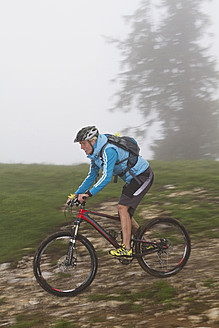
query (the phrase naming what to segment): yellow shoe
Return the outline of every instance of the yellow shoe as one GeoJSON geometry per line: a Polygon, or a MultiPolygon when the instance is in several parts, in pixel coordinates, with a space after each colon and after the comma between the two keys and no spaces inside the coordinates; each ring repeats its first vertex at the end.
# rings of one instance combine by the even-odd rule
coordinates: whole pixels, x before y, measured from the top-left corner
{"type": "Polygon", "coordinates": [[[111,256],[118,257],[123,257],[127,258],[132,257],[133,253],[132,254],[132,249],[128,250],[126,248],[124,244],[123,244],[120,246],[122,247],[115,250],[109,251],[109,253],[111,256]]]}

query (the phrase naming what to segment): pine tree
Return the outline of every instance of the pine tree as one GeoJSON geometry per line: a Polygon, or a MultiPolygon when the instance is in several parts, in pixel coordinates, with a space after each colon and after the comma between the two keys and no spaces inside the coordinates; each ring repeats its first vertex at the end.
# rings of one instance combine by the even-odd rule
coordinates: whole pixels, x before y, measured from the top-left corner
{"type": "Polygon", "coordinates": [[[143,134],[147,127],[153,120],[156,112],[157,117],[162,123],[163,139],[157,141],[153,147],[155,159],[201,159],[208,158],[215,159],[219,157],[219,137],[218,130],[219,104],[216,95],[218,84],[218,73],[215,68],[215,61],[208,55],[207,50],[201,43],[203,34],[209,23],[208,18],[200,9],[204,0],[163,0],[161,6],[163,17],[156,25],[151,17],[152,4],[148,1],[143,0],[141,6],[129,20],[132,24],[132,31],[125,41],[118,43],[123,52],[123,67],[127,68],[118,77],[121,84],[121,90],[117,93],[118,99],[116,107],[126,111],[136,106],[144,118],[145,124],[139,132],[143,134]]]}

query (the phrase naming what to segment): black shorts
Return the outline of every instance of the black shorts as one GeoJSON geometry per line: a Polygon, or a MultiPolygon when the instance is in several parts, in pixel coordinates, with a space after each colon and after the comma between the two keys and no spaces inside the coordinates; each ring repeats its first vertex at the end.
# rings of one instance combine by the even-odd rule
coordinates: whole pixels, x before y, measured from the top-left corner
{"type": "Polygon", "coordinates": [[[131,218],[133,216],[136,209],[141,200],[149,190],[153,183],[154,175],[152,170],[149,166],[148,169],[136,177],[138,178],[138,182],[133,178],[129,184],[127,183],[124,185],[121,196],[119,202],[120,205],[124,205],[129,207],[129,213],[131,218]],[[140,179],[140,184],[139,182],[140,179]]]}

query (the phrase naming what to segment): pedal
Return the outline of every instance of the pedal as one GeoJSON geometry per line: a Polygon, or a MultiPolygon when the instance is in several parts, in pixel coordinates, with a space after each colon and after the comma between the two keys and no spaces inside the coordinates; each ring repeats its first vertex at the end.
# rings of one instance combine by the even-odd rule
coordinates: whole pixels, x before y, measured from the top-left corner
{"type": "Polygon", "coordinates": [[[121,259],[120,257],[119,261],[121,264],[126,265],[130,264],[133,260],[133,258],[131,259],[121,259]]]}

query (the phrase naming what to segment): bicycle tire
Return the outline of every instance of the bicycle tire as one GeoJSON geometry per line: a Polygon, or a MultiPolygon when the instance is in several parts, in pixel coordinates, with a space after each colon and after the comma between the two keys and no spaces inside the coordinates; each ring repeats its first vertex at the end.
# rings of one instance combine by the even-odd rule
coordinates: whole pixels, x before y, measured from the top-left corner
{"type": "Polygon", "coordinates": [[[80,234],[77,235],[76,240],[75,248],[73,256],[73,265],[66,265],[66,258],[70,240],[72,237],[70,232],[58,232],[51,235],[41,243],[34,257],[33,266],[33,270],[37,281],[43,289],[52,294],[59,297],[73,297],[85,290],[93,281],[97,272],[98,262],[95,250],[89,240],[80,234]]]}
{"type": "Polygon", "coordinates": [[[191,243],[189,235],[183,225],[176,219],[164,217],[166,218],[157,218],[153,219],[148,223],[141,227],[137,235],[137,239],[142,241],[136,242],[135,248],[136,254],[143,254],[137,257],[139,263],[143,270],[156,277],[163,278],[177,274],[185,265],[189,258],[191,250],[191,243]]]}

